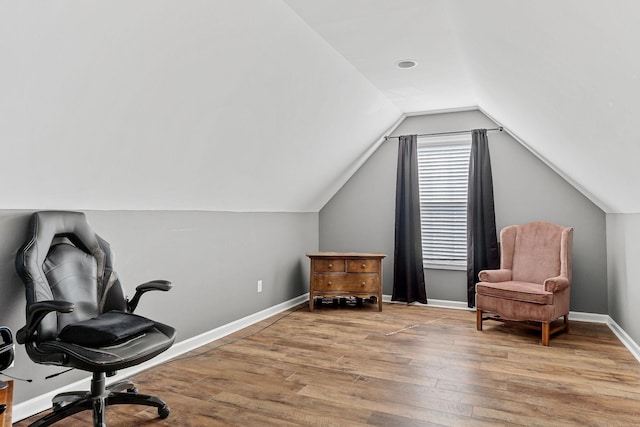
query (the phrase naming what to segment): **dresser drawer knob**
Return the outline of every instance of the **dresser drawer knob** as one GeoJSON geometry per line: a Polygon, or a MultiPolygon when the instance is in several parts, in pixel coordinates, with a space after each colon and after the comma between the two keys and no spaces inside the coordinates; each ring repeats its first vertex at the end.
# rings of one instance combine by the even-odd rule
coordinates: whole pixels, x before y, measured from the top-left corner
{"type": "Polygon", "coordinates": [[[330,262],[328,265],[328,268],[332,268],[332,264],[330,262]]]}
{"type": "Polygon", "coordinates": [[[363,263],[362,266],[362,268],[366,268],[366,264],[363,263]]]}
{"type": "Polygon", "coordinates": [[[366,282],[362,282],[361,285],[364,286],[365,286],[366,282]]]}
{"type": "Polygon", "coordinates": [[[332,283],[330,280],[328,283],[329,287],[332,283]]]}

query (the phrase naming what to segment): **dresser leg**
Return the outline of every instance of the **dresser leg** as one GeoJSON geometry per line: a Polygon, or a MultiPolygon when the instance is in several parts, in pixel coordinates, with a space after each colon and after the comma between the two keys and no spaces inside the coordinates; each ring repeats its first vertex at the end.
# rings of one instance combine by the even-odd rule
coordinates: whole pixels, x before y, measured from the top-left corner
{"type": "Polygon", "coordinates": [[[310,295],[309,304],[309,311],[313,312],[314,310],[314,298],[313,294],[310,295]]]}

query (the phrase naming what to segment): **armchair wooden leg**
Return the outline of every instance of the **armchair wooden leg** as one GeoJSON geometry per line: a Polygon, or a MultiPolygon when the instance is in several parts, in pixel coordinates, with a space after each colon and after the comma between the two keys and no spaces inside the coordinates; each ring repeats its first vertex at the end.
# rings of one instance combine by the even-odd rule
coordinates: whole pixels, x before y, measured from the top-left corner
{"type": "Polygon", "coordinates": [[[549,346],[550,328],[550,323],[548,322],[543,322],[542,325],[542,345],[545,346],[549,346]]]}
{"type": "Polygon", "coordinates": [[[476,323],[477,329],[478,331],[482,331],[482,310],[478,308],[476,308],[476,323]]]}
{"type": "Polygon", "coordinates": [[[564,316],[564,328],[565,332],[569,332],[570,327],[569,324],[569,318],[568,314],[564,316]]]}

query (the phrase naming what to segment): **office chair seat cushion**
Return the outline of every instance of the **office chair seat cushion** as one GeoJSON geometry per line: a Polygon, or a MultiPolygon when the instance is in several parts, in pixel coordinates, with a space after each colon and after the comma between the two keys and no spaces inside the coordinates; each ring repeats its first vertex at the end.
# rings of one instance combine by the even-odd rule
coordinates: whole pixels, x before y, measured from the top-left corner
{"type": "Polygon", "coordinates": [[[40,363],[71,367],[92,372],[101,372],[116,371],[140,364],[167,350],[174,343],[176,332],[172,327],[156,322],[153,328],[136,337],[122,343],[101,347],[90,347],[69,343],[56,339],[43,342],[36,345],[28,345],[27,350],[30,357],[40,363]]]}
{"type": "Polygon", "coordinates": [[[58,334],[58,338],[62,341],[82,346],[99,348],[124,342],[134,338],[149,330],[155,326],[156,323],[144,317],[130,313],[114,310],[90,319],[66,325],[58,334]]]}

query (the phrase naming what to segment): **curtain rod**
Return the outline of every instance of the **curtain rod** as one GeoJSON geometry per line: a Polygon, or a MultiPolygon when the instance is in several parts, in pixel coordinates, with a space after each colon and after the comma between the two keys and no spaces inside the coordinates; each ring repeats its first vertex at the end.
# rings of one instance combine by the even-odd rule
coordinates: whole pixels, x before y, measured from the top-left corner
{"type": "MultiPolygon", "coordinates": [[[[463,130],[461,131],[454,131],[434,133],[424,134],[419,134],[416,136],[421,137],[436,136],[461,134],[473,132],[473,130],[463,130]]],[[[503,131],[503,127],[498,127],[496,128],[486,129],[486,131],[498,131],[502,132],[503,131]]],[[[393,138],[399,138],[399,136],[385,136],[384,139],[386,141],[393,138]]]]}

